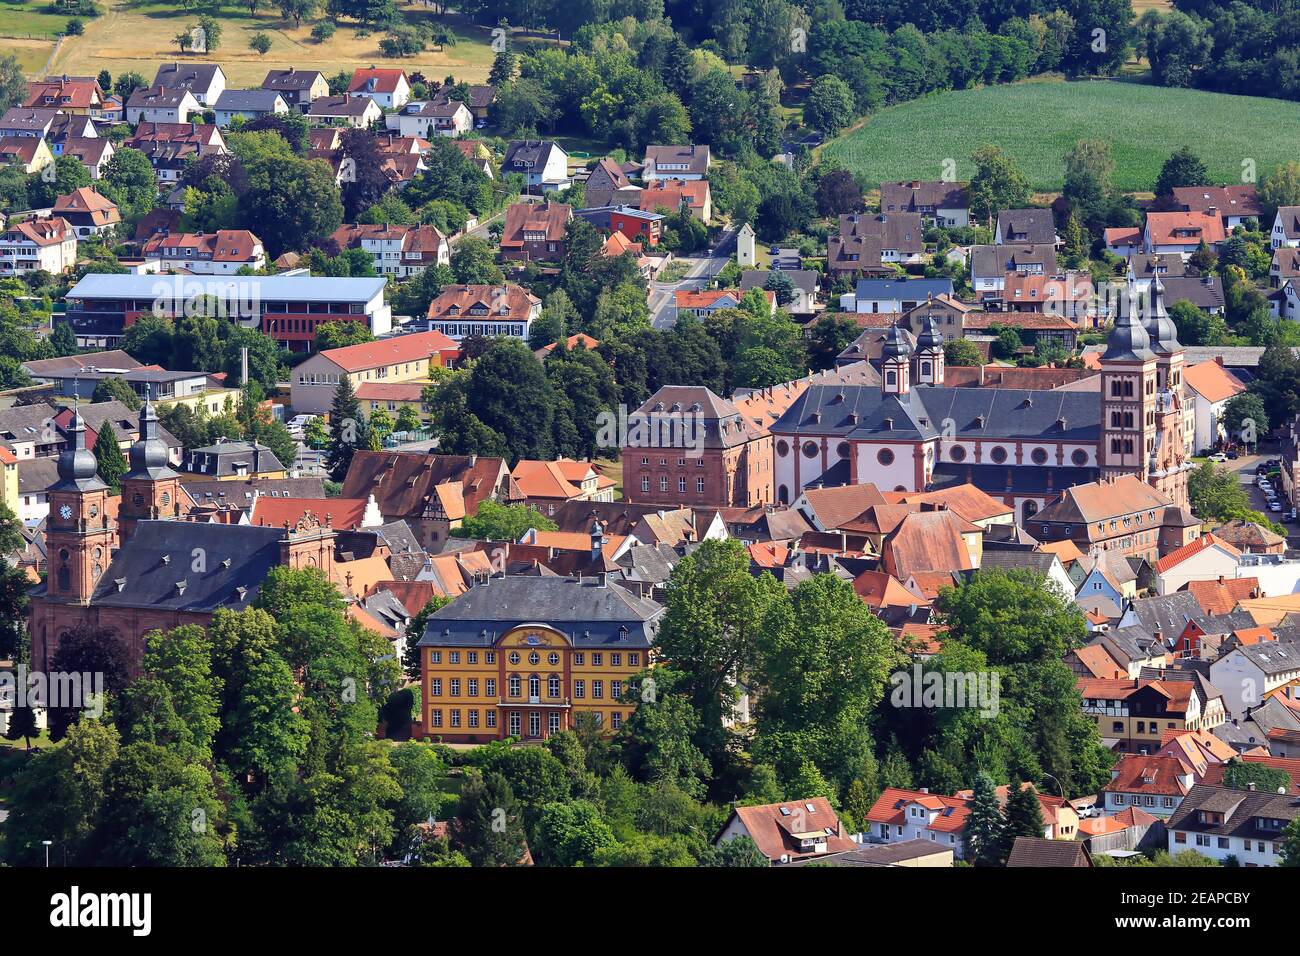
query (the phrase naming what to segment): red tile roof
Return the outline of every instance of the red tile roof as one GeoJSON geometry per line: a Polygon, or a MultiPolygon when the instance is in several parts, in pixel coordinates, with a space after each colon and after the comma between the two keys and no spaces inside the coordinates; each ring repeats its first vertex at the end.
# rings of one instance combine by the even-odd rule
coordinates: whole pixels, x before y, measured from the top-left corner
{"type": "Polygon", "coordinates": [[[406,81],[406,75],[403,69],[397,68],[371,68],[358,68],[354,73],[348,88],[348,93],[392,93],[396,91],[399,81],[406,81]]]}
{"type": "Polygon", "coordinates": [[[1184,371],[1184,382],[1209,402],[1221,402],[1247,390],[1245,385],[1223,366],[1216,361],[1210,360],[1186,367],[1184,371]]]}
{"type": "Polygon", "coordinates": [[[1174,755],[1147,755],[1125,754],[1112,770],[1113,779],[1102,789],[1107,792],[1138,793],[1156,795],[1185,796],[1191,787],[1179,777],[1186,777],[1191,769],[1174,755]]]}
{"type": "Polygon", "coordinates": [[[294,526],[307,514],[312,514],[322,522],[340,530],[349,530],[359,528],[367,506],[367,500],[359,498],[332,498],[324,499],[302,498],[282,498],[258,495],[249,518],[254,526],[280,527],[285,525],[294,526]]]}
{"type": "Polygon", "coordinates": [[[1152,212],[1147,215],[1146,229],[1154,246],[1175,245],[1194,245],[1202,240],[1211,245],[1221,242],[1227,237],[1221,216],[1200,212],[1152,212]]]}
{"type": "Polygon", "coordinates": [[[1213,546],[1217,546],[1226,551],[1231,557],[1240,557],[1241,553],[1238,549],[1216,537],[1213,533],[1206,533],[1189,543],[1168,554],[1156,563],[1157,572],[1163,574],[1189,559],[1213,546]]]}
{"type": "Polygon", "coordinates": [[[390,337],[371,342],[322,351],[320,355],[326,357],[349,373],[399,363],[415,361],[438,355],[445,358],[448,354],[459,353],[459,348],[452,339],[437,330],[390,337]]]}
{"type": "Polygon", "coordinates": [[[1258,577],[1245,577],[1233,579],[1220,578],[1214,581],[1191,581],[1186,588],[1195,598],[1207,615],[1225,615],[1234,610],[1240,600],[1260,596],[1258,577]]]}

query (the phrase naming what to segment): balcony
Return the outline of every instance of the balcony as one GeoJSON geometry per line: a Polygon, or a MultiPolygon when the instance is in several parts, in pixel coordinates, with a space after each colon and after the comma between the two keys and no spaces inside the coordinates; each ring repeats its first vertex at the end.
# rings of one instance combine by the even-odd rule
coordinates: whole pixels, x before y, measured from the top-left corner
{"type": "Polygon", "coordinates": [[[502,707],[517,707],[569,708],[572,706],[570,698],[516,697],[517,698],[500,697],[497,704],[502,707]]]}

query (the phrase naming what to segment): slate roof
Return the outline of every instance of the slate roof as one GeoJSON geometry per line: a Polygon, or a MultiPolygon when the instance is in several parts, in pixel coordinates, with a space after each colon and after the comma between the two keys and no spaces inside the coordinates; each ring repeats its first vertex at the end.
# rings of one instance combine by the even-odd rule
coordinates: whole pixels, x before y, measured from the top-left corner
{"type": "Polygon", "coordinates": [[[206,92],[210,87],[216,75],[222,69],[216,64],[183,64],[175,63],[161,65],[156,74],[153,85],[168,88],[200,89],[206,92]]]}
{"type": "Polygon", "coordinates": [[[182,488],[196,505],[227,504],[243,507],[251,506],[254,494],[273,497],[322,499],[326,497],[322,478],[248,478],[234,481],[204,480],[182,480],[182,488]]]}
{"type": "Polygon", "coordinates": [[[908,301],[924,301],[930,296],[953,295],[953,285],[951,279],[859,279],[855,287],[855,297],[859,300],[879,300],[896,299],[908,301]]]}
{"type": "Polygon", "coordinates": [[[1004,243],[1054,244],[1056,236],[1053,214],[1051,209],[1041,209],[1026,208],[1022,209],[1000,210],[996,227],[996,235],[1002,238],[1004,243]]]}
{"type": "Polygon", "coordinates": [[[282,529],[211,523],[164,521],[141,521],[102,576],[91,599],[92,606],[154,608],[207,614],[220,609],[241,610],[250,607],[269,571],[280,564],[282,529]],[[202,549],[206,571],[194,572],[195,554],[202,549]]]}
{"type": "Polygon", "coordinates": [[[1236,790],[1197,784],[1191,788],[1167,822],[1167,828],[1228,837],[1235,836],[1256,839],[1280,839],[1282,831],[1258,827],[1255,822],[1260,819],[1273,819],[1289,822],[1300,816],[1300,797],[1261,791],[1236,790]],[[1224,814],[1223,823],[1204,823],[1199,819],[1201,810],[1224,814]]]}
{"type": "Polygon", "coordinates": [[[620,587],[590,578],[523,576],[491,577],[431,615],[424,635],[419,642],[420,647],[464,646],[488,647],[509,630],[531,623],[548,626],[564,633],[577,648],[648,649],[653,643],[664,609],[657,603],[637,597],[620,587]]]}
{"type": "Polygon", "coordinates": [[[877,387],[848,385],[816,385],[807,389],[772,427],[774,433],[839,435],[861,440],[886,439],[903,441],[937,437],[948,419],[954,424],[950,436],[959,439],[990,438],[1040,438],[1056,442],[1096,443],[1100,430],[1100,407],[1094,394],[1062,391],[956,388],[920,386],[901,396],[885,394],[877,387]]]}
{"type": "Polygon", "coordinates": [[[1093,866],[1090,855],[1083,843],[1072,840],[1055,840],[1035,837],[1017,836],[1006,864],[1009,867],[1033,867],[1084,868],[1093,866]]]}
{"type": "Polygon", "coordinates": [[[283,99],[276,90],[260,89],[226,89],[219,96],[213,108],[214,110],[231,111],[270,112],[275,110],[277,101],[286,106],[283,99]]]}
{"type": "Polygon", "coordinates": [[[1040,265],[1044,273],[1055,274],[1059,272],[1054,244],[1049,243],[1033,244],[1013,243],[1000,245],[977,245],[972,248],[971,261],[972,275],[981,278],[1003,277],[1007,272],[1020,271],[1031,265],[1040,265]]]}

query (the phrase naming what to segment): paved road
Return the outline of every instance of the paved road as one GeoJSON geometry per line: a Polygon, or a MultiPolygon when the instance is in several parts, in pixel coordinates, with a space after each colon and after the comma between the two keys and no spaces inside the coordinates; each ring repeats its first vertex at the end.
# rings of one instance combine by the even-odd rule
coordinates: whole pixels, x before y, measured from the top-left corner
{"type": "Polygon", "coordinates": [[[1244,487],[1254,509],[1268,516],[1272,521],[1284,525],[1287,529],[1289,547],[1294,548],[1300,547],[1300,525],[1284,521],[1285,514],[1290,510],[1291,505],[1284,500],[1282,513],[1269,511],[1265,495],[1255,484],[1255,470],[1257,465],[1277,456],[1275,451],[1267,450],[1263,454],[1243,456],[1234,461],[1230,460],[1224,464],[1237,474],[1244,487]]]}
{"type": "Polygon", "coordinates": [[[675,310],[673,306],[673,292],[680,290],[698,290],[703,288],[724,268],[734,252],[738,227],[729,227],[720,234],[719,241],[706,257],[683,257],[692,265],[683,279],[671,283],[651,282],[649,302],[652,322],[655,328],[662,329],[670,328],[675,322],[675,310]]]}

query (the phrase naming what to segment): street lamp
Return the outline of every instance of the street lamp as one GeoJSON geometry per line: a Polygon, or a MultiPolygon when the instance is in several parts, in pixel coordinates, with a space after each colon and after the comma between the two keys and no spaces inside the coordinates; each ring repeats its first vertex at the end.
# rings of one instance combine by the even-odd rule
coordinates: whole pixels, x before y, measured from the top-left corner
{"type": "Polygon", "coordinates": [[[45,868],[50,868],[49,857],[50,847],[52,844],[52,840],[43,840],[42,843],[45,848],[45,868]]]}

